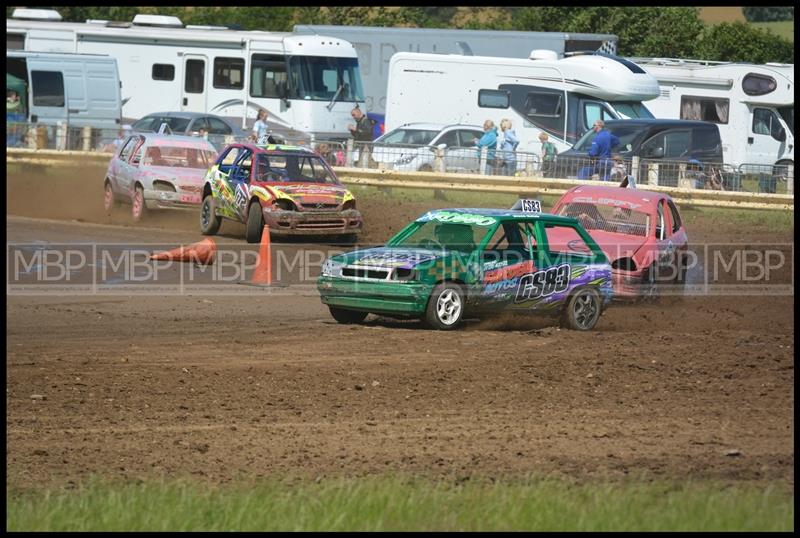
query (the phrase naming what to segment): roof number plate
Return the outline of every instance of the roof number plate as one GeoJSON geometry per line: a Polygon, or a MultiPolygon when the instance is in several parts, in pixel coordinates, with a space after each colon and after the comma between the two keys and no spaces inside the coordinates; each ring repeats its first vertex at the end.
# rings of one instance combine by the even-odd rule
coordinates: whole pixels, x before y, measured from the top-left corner
{"type": "Polygon", "coordinates": [[[525,212],[537,213],[541,213],[541,201],[534,199],[520,199],[518,202],[522,211],[525,212]]]}

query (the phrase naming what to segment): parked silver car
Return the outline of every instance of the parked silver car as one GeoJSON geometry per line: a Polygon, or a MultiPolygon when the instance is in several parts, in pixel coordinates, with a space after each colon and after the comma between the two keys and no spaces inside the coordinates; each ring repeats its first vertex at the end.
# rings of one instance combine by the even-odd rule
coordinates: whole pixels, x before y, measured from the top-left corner
{"type": "Polygon", "coordinates": [[[217,152],[212,144],[202,138],[176,135],[162,135],[151,133],[136,133],[126,138],[112,158],[104,180],[104,208],[109,212],[118,202],[131,202],[132,216],[135,221],[141,220],[149,209],[184,208],[196,209],[202,202],[201,196],[206,173],[217,157],[217,152]]]}
{"type": "MultiPolygon", "coordinates": [[[[436,171],[436,149],[444,149],[444,163],[446,171],[461,172],[477,172],[479,167],[479,154],[474,141],[481,138],[484,133],[480,126],[459,124],[446,125],[429,123],[409,123],[386,133],[372,143],[372,159],[382,168],[404,171],[436,171]]],[[[353,160],[355,164],[359,163],[359,151],[355,150],[353,160]]]]}
{"type": "Polygon", "coordinates": [[[227,144],[225,137],[233,136],[238,139],[244,138],[249,134],[228,119],[208,113],[175,111],[173,112],[161,112],[148,114],[134,123],[131,128],[137,132],[158,132],[164,122],[168,125],[171,134],[192,135],[197,135],[204,131],[208,134],[208,139],[216,146],[222,148],[227,144]]]}

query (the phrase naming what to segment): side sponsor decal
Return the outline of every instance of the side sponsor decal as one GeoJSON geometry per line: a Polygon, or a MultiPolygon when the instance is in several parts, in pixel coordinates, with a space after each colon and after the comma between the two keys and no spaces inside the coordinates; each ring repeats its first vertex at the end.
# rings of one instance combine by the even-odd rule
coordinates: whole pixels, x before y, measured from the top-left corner
{"type": "Polygon", "coordinates": [[[558,266],[553,267],[540,271],[523,275],[520,279],[515,300],[516,303],[549,296],[564,291],[568,288],[570,281],[570,264],[563,264],[558,266]]]}

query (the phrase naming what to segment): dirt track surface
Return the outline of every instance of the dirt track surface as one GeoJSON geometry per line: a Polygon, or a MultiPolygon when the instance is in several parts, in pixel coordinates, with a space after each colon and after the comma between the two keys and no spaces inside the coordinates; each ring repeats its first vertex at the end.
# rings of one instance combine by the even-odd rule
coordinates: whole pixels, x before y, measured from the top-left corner
{"type": "MultiPolygon", "coordinates": [[[[314,294],[273,293],[254,288],[248,296],[9,296],[7,303],[7,484],[22,487],[69,484],[94,474],[127,478],[192,475],[215,483],[274,474],[307,476],[407,472],[460,477],[526,473],[563,474],[579,479],[638,475],[793,482],[794,464],[794,297],[667,297],[653,304],[615,305],[604,314],[594,332],[582,333],[557,329],[545,320],[497,319],[470,322],[460,332],[428,332],[417,324],[370,316],[364,325],[338,326],[314,294]]],[[[66,219],[60,223],[8,217],[9,241],[94,241],[197,240],[193,215],[171,215],[151,223],[157,230],[141,230],[102,214],[80,209],[83,220],[124,225],[97,226],[66,222],[81,205],[60,204],[62,211],[39,213],[36,205],[11,192],[14,181],[9,177],[9,214],[66,219]]],[[[376,236],[403,225],[427,204],[400,206],[366,200],[362,210],[384,216],[376,236]]],[[[733,241],[731,235],[717,234],[714,241],[733,241]]],[[[289,244],[288,251],[315,246],[289,244]]],[[[772,240],[794,241],[790,233],[772,240]]]]}

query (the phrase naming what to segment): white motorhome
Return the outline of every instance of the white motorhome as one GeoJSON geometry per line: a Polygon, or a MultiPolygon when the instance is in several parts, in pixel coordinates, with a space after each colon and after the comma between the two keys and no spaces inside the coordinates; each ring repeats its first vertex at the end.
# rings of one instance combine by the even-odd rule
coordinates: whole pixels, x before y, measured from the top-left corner
{"type": "Polygon", "coordinates": [[[615,55],[618,37],[612,34],[513,31],[424,28],[376,27],[323,25],[295,25],[292,31],[296,34],[318,34],[344,38],[354,45],[358,54],[359,64],[363,80],[367,111],[383,115],[386,108],[386,95],[390,58],[397,52],[419,52],[442,54],[456,54],[518,58],[527,58],[533,49],[554,50],[560,58],[566,53],[598,50],[615,55]]]}
{"type": "Polygon", "coordinates": [[[386,132],[408,122],[468,123],[482,125],[486,119],[492,119],[498,127],[502,118],[509,118],[520,140],[518,151],[538,153],[542,148],[537,136],[542,132],[546,132],[559,151],[567,150],[599,119],[650,118],[654,117],[641,102],[658,97],[659,91],[657,81],[633,62],[601,53],[574,55],[560,60],[553,51],[533,51],[529,59],[411,53],[397,53],[392,57],[387,91],[386,132]]]}
{"type": "Polygon", "coordinates": [[[789,64],[752,64],[673,59],[645,58],[630,58],[659,80],[660,96],[648,103],[648,107],[658,118],[701,120],[710,121],[718,125],[722,141],[724,162],[736,166],[743,164],[784,165],[793,164],[794,148],[794,66],[789,64]]]}
{"type": "Polygon", "coordinates": [[[348,126],[353,122],[350,112],[354,105],[364,100],[356,50],[345,39],[315,35],[294,35],[284,32],[238,31],[216,26],[186,26],[176,17],[138,14],[130,24],[92,19],[84,23],[60,23],[61,16],[53,10],[17,9],[7,21],[7,48],[34,51],[106,54],[117,59],[123,94],[123,116],[127,119],[137,119],[151,112],[163,110],[204,112],[238,119],[246,128],[247,118],[254,119],[260,107],[269,111],[270,126],[316,134],[320,138],[338,139],[349,136],[348,126]]]}

